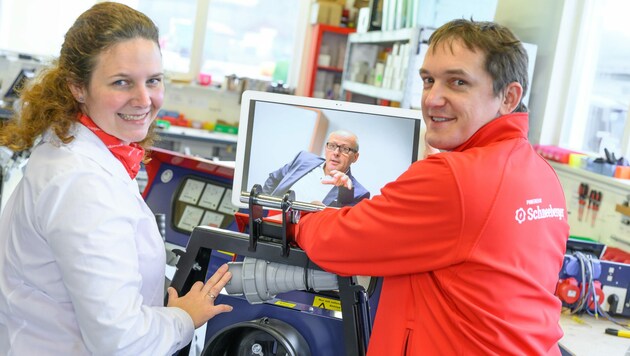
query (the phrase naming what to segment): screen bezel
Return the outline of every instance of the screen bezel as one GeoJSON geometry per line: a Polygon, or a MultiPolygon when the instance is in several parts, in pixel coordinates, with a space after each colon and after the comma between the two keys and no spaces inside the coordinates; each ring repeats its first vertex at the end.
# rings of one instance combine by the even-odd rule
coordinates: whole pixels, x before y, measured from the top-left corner
{"type": "MultiPolygon", "coordinates": [[[[247,204],[241,201],[242,193],[248,193],[244,184],[248,184],[247,179],[249,174],[250,156],[255,115],[254,115],[256,104],[261,103],[284,104],[294,106],[319,110],[333,110],[349,112],[358,114],[373,115],[394,120],[413,120],[412,147],[409,148],[411,152],[411,160],[407,163],[406,168],[417,160],[420,149],[422,125],[423,126],[421,111],[417,110],[350,102],[339,101],[274,93],[254,91],[245,91],[242,96],[234,176],[232,204],[240,208],[247,208],[247,204]]],[[[359,139],[361,147],[367,143],[359,139]]],[[[387,142],[386,132],[383,142],[387,142]]]]}

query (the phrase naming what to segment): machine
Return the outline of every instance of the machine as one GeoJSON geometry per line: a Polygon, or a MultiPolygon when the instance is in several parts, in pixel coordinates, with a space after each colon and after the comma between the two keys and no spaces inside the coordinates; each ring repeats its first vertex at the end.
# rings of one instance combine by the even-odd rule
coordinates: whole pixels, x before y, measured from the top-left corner
{"type": "Polygon", "coordinates": [[[26,57],[20,55],[17,59],[10,59],[5,56],[0,56],[0,120],[5,120],[9,119],[13,116],[16,102],[18,101],[20,91],[28,81],[34,77],[41,63],[34,59],[26,57]]]}
{"type": "MultiPolygon", "coordinates": [[[[281,196],[264,196],[257,188],[265,182],[269,174],[292,160],[298,152],[306,151],[324,157],[327,135],[338,130],[348,130],[360,137],[361,159],[352,164],[352,172],[373,196],[387,183],[394,180],[418,158],[419,147],[423,147],[421,131],[422,123],[419,112],[405,109],[253,91],[247,91],[242,95],[235,163],[227,164],[156,149],[152,160],[147,166],[148,183],[143,196],[155,214],[164,214],[165,240],[179,258],[171,284],[181,294],[186,293],[194,282],[204,280],[226,261],[233,272],[232,284],[224,289],[233,295],[221,294],[215,302],[233,305],[233,312],[218,315],[207,324],[201,354],[209,355],[365,355],[383,279],[362,276],[342,277],[325,273],[307,257],[305,253],[287,240],[286,227],[296,222],[299,212],[316,208],[303,196],[304,190],[294,189],[292,194],[281,196]],[[267,215],[273,210],[282,212],[273,219],[267,215]]],[[[198,342],[179,352],[183,355],[196,354],[198,342]]]]}
{"type": "MultiPolygon", "coordinates": [[[[218,267],[227,262],[233,274],[232,280],[225,290],[229,293],[218,296],[216,303],[233,305],[234,310],[215,317],[205,326],[201,355],[365,355],[380,289],[381,279],[373,278],[367,283],[360,284],[357,277],[341,277],[324,272],[307,257],[305,252],[289,243],[286,233],[286,226],[297,221],[300,211],[321,209],[315,206],[294,201],[290,194],[283,198],[260,195],[260,186],[255,186],[247,198],[248,208],[241,210],[230,204],[232,167],[228,164],[187,156],[161,149],[154,149],[151,162],[146,166],[148,182],[143,194],[148,204],[164,223],[165,240],[170,249],[175,250],[177,265],[171,284],[180,295],[185,294],[196,281],[205,281],[218,267]],[[266,217],[269,208],[281,211],[275,218],[266,217]]],[[[194,344],[180,350],[179,355],[198,354],[194,344]]]]}
{"type": "Polygon", "coordinates": [[[179,261],[172,285],[181,293],[186,293],[195,281],[204,281],[224,260],[213,258],[211,252],[215,250],[229,251],[235,254],[235,263],[231,263],[232,280],[225,290],[236,295],[220,295],[216,302],[235,306],[232,312],[216,316],[207,326],[207,339],[202,355],[365,355],[372,325],[367,291],[357,282],[356,277],[340,277],[324,272],[308,258],[302,250],[289,244],[287,237],[287,226],[295,221],[297,217],[290,198],[279,199],[260,195],[260,186],[255,186],[250,198],[250,215],[248,221],[248,234],[207,227],[195,227],[185,252],[179,261]],[[262,206],[279,205],[282,209],[281,222],[266,220],[262,215],[262,206]]]}
{"type": "Polygon", "coordinates": [[[612,178],[568,165],[550,162],[557,173],[564,190],[567,204],[568,222],[571,228],[570,233],[573,238],[569,239],[556,293],[567,307],[576,313],[583,312],[593,313],[602,311],[612,317],[619,316],[630,317],[630,264],[630,258],[608,258],[612,251],[627,251],[630,244],[630,181],[612,178]],[[595,299],[601,308],[594,309],[595,299]]]}
{"type": "Polygon", "coordinates": [[[25,151],[18,153],[16,153],[5,147],[0,147],[0,213],[2,212],[11,194],[21,179],[23,175],[22,171],[27,161],[31,151],[25,151]]]}
{"type": "MultiPolygon", "coordinates": [[[[0,127],[6,120],[10,120],[14,115],[16,103],[18,103],[19,93],[26,83],[34,77],[38,68],[41,64],[34,59],[21,56],[15,59],[9,59],[4,55],[0,55],[0,127]]],[[[5,147],[0,147],[0,212],[2,211],[12,192],[23,176],[22,171],[30,155],[30,150],[19,152],[15,152],[5,147]]]]}
{"type": "Polygon", "coordinates": [[[575,313],[587,312],[591,314],[598,314],[613,317],[617,316],[630,317],[630,294],[627,290],[630,286],[630,265],[601,259],[607,246],[600,243],[573,239],[569,239],[562,269],[560,273],[556,293],[566,307],[575,313]]]}

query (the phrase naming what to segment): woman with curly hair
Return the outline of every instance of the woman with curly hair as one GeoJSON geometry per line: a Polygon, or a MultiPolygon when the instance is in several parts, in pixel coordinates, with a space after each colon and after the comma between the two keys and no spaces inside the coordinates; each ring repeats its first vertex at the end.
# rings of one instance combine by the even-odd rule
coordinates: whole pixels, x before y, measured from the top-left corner
{"type": "Polygon", "coordinates": [[[4,209],[0,226],[0,355],[83,355],[92,354],[115,355],[170,355],[189,343],[195,329],[217,314],[232,310],[229,305],[214,305],[215,298],[231,276],[225,265],[205,283],[197,282],[188,294],[179,297],[173,287],[168,290],[168,305],[164,306],[165,249],[154,216],[140,195],[135,176],[154,138],[153,125],[164,96],[163,73],[157,27],[147,16],[122,4],[106,2],[96,5],[82,14],[66,34],[59,58],[21,92],[21,103],[15,120],[6,124],[0,132],[0,144],[17,151],[33,149],[24,176],[4,209]]]}

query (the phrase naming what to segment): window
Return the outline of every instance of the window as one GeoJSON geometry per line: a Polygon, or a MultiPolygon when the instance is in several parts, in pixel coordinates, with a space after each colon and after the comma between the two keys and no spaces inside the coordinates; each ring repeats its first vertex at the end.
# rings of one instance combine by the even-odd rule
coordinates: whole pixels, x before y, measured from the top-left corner
{"type": "Polygon", "coordinates": [[[156,24],[160,30],[160,46],[162,51],[164,68],[167,72],[186,73],[190,71],[194,32],[195,17],[197,5],[197,0],[139,0],[136,8],[149,16],[156,24]]]}
{"type": "Polygon", "coordinates": [[[282,0],[138,0],[136,8],[150,16],[159,26],[165,69],[176,77],[183,74],[188,79],[195,78],[199,73],[210,74],[215,82],[222,82],[224,77],[233,74],[238,76],[264,80],[282,81],[295,85],[297,78],[290,78],[291,74],[297,72],[301,59],[298,54],[302,54],[302,40],[304,36],[306,19],[305,11],[308,7],[308,1],[282,0]]]}
{"type": "Polygon", "coordinates": [[[630,3],[626,0],[591,0],[585,2],[585,10],[576,55],[577,61],[574,72],[570,96],[574,98],[573,107],[568,113],[562,132],[561,145],[574,150],[602,155],[605,148],[615,153],[617,157],[630,155],[630,123],[628,109],[630,105],[630,45],[630,28],[627,24],[627,15],[630,11],[630,3]]]}
{"type": "Polygon", "coordinates": [[[296,44],[302,42],[302,38],[296,38],[296,29],[298,25],[300,1],[290,0],[243,0],[237,1],[219,0],[212,0],[208,12],[208,23],[203,54],[202,72],[222,76],[235,74],[256,79],[282,81],[287,82],[288,67],[291,63],[296,44]],[[236,22],[231,14],[239,14],[236,22]]]}
{"type": "Polygon", "coordinates": [[[89,1],[79,0],[31,0],[27,1],[15,0],[0,0],[0,50],[46,57],[58,56],[66,32],[80,14],[92,5],[89,1]]]}

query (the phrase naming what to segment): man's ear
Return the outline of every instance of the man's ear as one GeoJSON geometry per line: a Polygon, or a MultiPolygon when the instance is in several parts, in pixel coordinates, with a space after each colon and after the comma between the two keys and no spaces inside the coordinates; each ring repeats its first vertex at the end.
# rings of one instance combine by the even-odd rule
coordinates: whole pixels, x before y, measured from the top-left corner
{"type": "Polygon", "coordinates": [[[354,154],[354,158],[352,162],[350,163],[354,163],[358,160],[359,156],[359,152],[357,152],[354,154]]]}
{"type": "Polygon", "coordinates": [[[511,82],[505,88],[500,108],[499,109],[499,113],[502,115],[510,114],[517,108],[521,101],[523,90],[522,86],[517,82],[511,82]]]}

